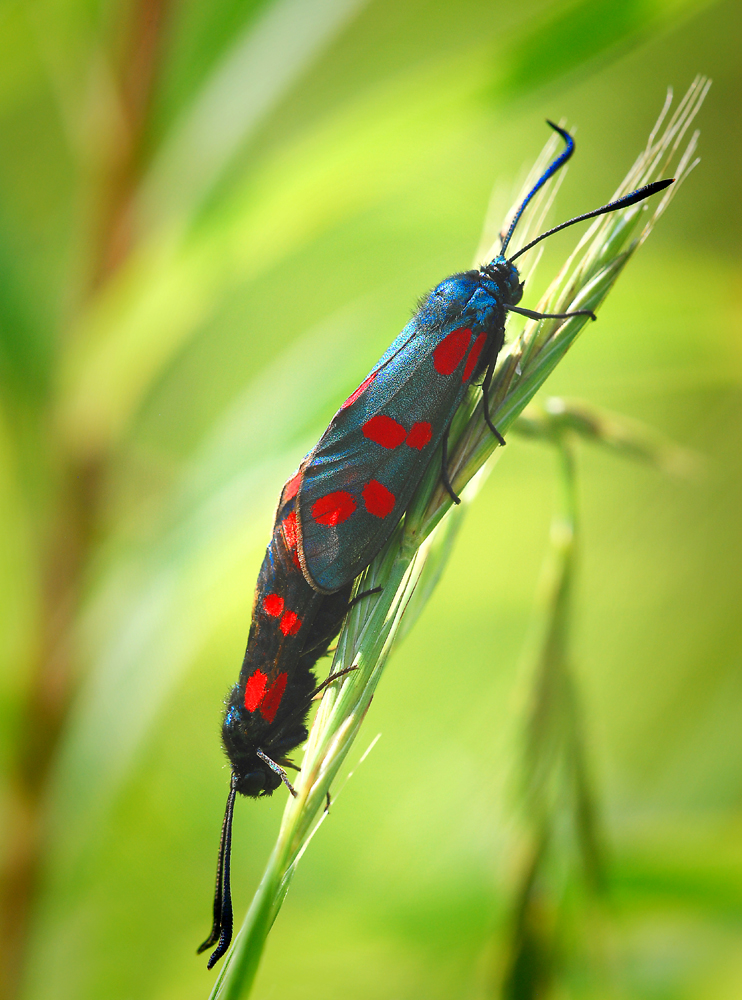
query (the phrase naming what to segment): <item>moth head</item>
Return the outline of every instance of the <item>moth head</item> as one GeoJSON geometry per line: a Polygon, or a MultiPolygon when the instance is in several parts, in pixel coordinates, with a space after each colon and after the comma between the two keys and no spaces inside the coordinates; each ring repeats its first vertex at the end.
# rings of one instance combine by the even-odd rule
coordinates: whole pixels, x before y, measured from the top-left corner
{"type": "Polygon", "coordinates": [[[496,284],[504,302],[508,304],[517,304],[522,298],[524,284],[521,280],[517,267],[503,256],[500,255],[481,267],[480,271],[483,276],[496,284]]]}
{"type": "Polygon", "coordinates": [[[237,778],[236,785],[237,791],[241,794],[248,797],[258,797],[272,794],[281,784],[281,778],[275,773],[262,761],[254,757],[254,767],[250,770],[242,773],[234,772],[237,778]]]}

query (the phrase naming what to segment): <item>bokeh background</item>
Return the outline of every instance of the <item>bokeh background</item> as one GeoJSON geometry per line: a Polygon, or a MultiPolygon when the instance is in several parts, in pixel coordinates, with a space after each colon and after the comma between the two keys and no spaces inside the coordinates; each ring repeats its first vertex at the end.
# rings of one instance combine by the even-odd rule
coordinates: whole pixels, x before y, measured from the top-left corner
{"type": "MultiPolygon", "coordinates": [[[[539,887],[533,974],[513,997],[734,1000],[742,995],[742,637],[740,620],[742,384],[740,230],[742,11],[735,1],[406,0],[3,0],[0,9],[0,598],[3,834],[2,967],[7,998],[204,998],[214,979],[193,950],[206,934],[227,775],[218,740],[221,701],[241,663],[253,589],[279,489],[335,410],[402,327],[418,297],[445,274],[470,266],[494,183],[504,208],[546,138],[545,116],[577,128],[578,150],[560,193],[555,222],[605,202],[639,152],[672,84],[679,96],[699,71],[715,81],[699,119],[702,161],[548,387],[642,421],[695,454],[692,475],[677,478],[587,446],[580,447],[581,558],[572,635],[588,762],[609,868],[602,898],[587,898],[568,841],[557,841],[539,887]]],[[[513,438],[465,521],[444,577],[419,622],[391,660],[330,817],[312,843],[274,929],[253,995],[262,999],[500,997],[527,834],[517,779],[529,685],[528,635],[557,487],[550,448],[513,438]],[[383,734],[363,764],[357,760],[377,733],[383,734]]],[[[261,875],[284,805],[281,791],[271,800],[237,803],[233,892],[239,921],[261,875]]],[[[575,241],[572,231],[549,241],[535,284],[543,286],[575,241]]]]}

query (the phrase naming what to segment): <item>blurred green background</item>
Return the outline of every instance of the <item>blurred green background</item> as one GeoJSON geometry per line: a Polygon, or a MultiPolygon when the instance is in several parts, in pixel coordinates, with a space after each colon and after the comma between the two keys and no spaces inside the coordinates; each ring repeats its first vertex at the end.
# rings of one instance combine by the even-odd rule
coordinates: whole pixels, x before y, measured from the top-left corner
{"type": "MultiPolygon", "coordinates": [[[[702,161],[548,388],[642,420],[699,455],[696,474],[681,480],[585,446],[578,451],[583,529],[573,649],[591,770],[610,860],[606,896],[596,911],[557,849],[543,887],[543,932],[550,971],[539,997],[734,1000],[742,995],[742,636],[740,609],[742,471],[741,208],[742,11],[737,3],[688,1],[412,0],[4,0],[0,5],[0,586],[3,843],[2,963],[8,998],[205,998],[214,979],[193,951],[206,934],[227,775],[218,740],[221,701],[241,663],[255,581],[280,486],[433,283],[471,263],[494,182],[504,207],[546,138],[545,116],[577,128],[578,150],[560,193],[555,222],[606,201],[638,154],[672,84],[679,97],[699,71],[715,81],[699,119],[702,161]]],[[[390,664],[356,748],[353,774],[303,861],[269,943],[254,997],[497,998],[526,833],[515,780],[530,680],[524,651],[556,493],[554,457],[547,447],[513,438],[466,520],[438,591],[390,664]],[[357,760],[377,732],[383,735],[362,765],[357,760]]],[[[271,800],[237,803],[233,893],[240,922],[265,863],[284,805],[281,791],[271,800]]],[[[535,284],[543,287],[576,239],[570,232],[549,241],[535,284]]]]}

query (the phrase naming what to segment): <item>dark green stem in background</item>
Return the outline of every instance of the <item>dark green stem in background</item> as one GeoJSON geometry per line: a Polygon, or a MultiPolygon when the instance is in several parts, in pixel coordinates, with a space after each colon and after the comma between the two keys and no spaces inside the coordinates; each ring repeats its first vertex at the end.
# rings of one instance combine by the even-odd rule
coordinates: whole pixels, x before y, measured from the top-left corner
{"type": "MultiPolygon", "coordinates": [[[[50,441],[47,496],[48,501],[47,536],[39,545],[41,587],[38,643],[25,697],[16,722],[16,753],[9,773],[5,831],[6,845],[0,870],[0,999],[13,1000],[20,991],[29,928],[46,847],[44,829],[46,796],[50,775],[78,679],[74,649],[74,627],[79,615],[80,596],[90,559],[97,543],[100,506],[110,460],[110,454],[75,455],[55,433],[54,399],[45,417],[50,441]]],[[[133,0],[121,13],[123,44],[112,61],[118,63],[118,101],[107,130],[110,146],[104,150],[99,177],[97,216],[90,267],[90,292],[110,278],[129,254],[134,237],[130,225],[130,207],[140,176],[164,22],[169,0],[133,0]]],[[[87,305],[88,297],[83,295],[81,309],[87,305]]]]}
{"type": "Polygon", "coordinates": [[[94,289],[107,280],[126,259],[136,240],[132,208],[145,163],[148,126],[154,90],[159,71],[170,0],[132,0],[123,17],[126,42],[117,56],[119,83],[117,117],[109,135],[110,150],[102,165],[99,181],[99,203],[91,279],[94,289]]]}
{"type": "Polygon", "coordinates": [[[560,971],[559,923],[563,903],[560,886],[550,864],[550,849],[569,826],[586,888],[593,896],[603,889],[605,865],[598,828],[595,800],[589,780],[581,713],[569,653],[578,528],[574,450],[567,434],[557,432],[553,435],[560,463],[560,501],[551,526],[551,550],[548,557],[542,611],[542,635],[537,658],[530,711],[526,727],[522,772],[526,820],[530,830],[530,843],[512,906],[510,938],[507,943],[501,996],[506,1000],[534,1000],[549,997],[560,971]]]}

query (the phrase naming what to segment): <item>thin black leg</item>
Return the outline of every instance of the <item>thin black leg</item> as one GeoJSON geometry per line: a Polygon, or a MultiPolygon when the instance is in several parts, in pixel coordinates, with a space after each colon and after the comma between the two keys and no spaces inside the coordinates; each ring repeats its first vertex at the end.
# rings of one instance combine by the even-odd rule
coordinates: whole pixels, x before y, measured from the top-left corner
{"type": "Polygon", "coordinates": [[[449,478],[447,464],[447,448],[449,429],[447,427],[442,439],[441,462],[441,479],[446,489],[453,501],[457,505],[461,503],[460,497],[454,491],[449,478]]]}
{"type": "Polygon", "coordinates": [[[485,422],[502,447],[506,444],[505,440],[492,422],[489,410],[489,390],[494,372],[495,358],[488,367],[484,381],[482,385],[483,411],[485,422]]]}

